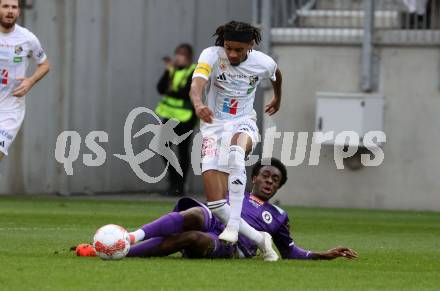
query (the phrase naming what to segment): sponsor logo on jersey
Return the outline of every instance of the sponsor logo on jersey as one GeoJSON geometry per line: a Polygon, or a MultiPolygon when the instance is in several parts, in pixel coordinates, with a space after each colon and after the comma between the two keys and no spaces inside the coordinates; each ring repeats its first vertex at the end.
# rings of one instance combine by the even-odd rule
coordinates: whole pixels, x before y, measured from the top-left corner
{"type": "Polygon", "coordinates": [[[263,219],[266,224],[270,224],[273,220],[273,218],[271,213],[267,211],[263,211],[262,216],[263,219]]]}
{"type": "Polygon", "coordinates": [[[21,57],[14,57],[13,62],[16,63],[21,63],[23,60],[23,58],[21,57]]]}
{"type": "Polygon", "coordinates": [[[234,99],[225,98],[224,100],[223,107],[223,111],[224,113],[228,113],[232,115],[236,115],[237,114],[238,104],[238,100],[234,99]]]}
{"type": "Polygon", "coordinates": [[[216,80],[217,78],[217,81],[221,82],[225,82],[227,80],[226,77],[225,73],[220,74],[219,76],[217,76],[216,80]]]}
{"type": "Polygon", "coordinates": [[[242,74],[233,74],[229,73],[226,75],[230,78],[235,79],[248,79],[249,77],[248,75],[242,74]]]}
{"type": "Polygon", "coordinates": [[[9,75],[8,70],[4,69],[3,68],[0,72],[0,83],[3,85],[8,85],[8,79],[9,75]]]}
{"type": "Polygon", "coordinates": [[[256,206],[258,207],[263,205],[264,203],[264,201],[253,195],[250,195],[249,198],[249,202],[250,202],[256,206]]]}

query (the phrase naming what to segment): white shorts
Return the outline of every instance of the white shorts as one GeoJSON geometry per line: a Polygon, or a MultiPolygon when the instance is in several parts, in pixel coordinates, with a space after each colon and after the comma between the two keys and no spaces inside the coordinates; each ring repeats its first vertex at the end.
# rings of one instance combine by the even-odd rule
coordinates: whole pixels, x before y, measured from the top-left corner
{"type": "Polygon", "coordinates": [[[24,119],[25,115],[25,110],[16,110],[18,111],[14,111],[0,112],[0,150],[3,154],[8,155],[8,149],[16,137],[20,129],[24,119]]]}
{"type": "Polygon", "coordinates": [[[259,131],[254,119],[243,119],[236,121],[215,121],[211,124],[206,123],[202,123],[200,129],[203,139],[201,156],[202,160],[202,173],[209,170],[217,170],[222,172],[229,173],[228,162],[229,147],[232,137],[237,133],[243,132],[249,135],[252,140],[252,148],[253,150],[260,140],[259,131]]]}

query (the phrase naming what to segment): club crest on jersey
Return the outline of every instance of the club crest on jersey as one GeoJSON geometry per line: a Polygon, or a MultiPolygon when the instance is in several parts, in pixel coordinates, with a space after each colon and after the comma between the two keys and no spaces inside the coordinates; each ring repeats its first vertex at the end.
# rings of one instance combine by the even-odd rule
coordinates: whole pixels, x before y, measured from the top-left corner
{"type": "Polygon", "coordinates": [[[263,219],[266,224],[271,224],[271,223],[273,220],[272,214],[271,213],[267,211],[263,211],[262,216],[263,219]]]}
{"type": "Polygon", "coordinates": [[[19,45],[18,44],[15,48],[15,53],[16,55],[20,55],[23,51],[23,47],[19,45]]]}
{"type": "Polygon", "coordinates": [[[227,67],[227,65],[226,64],[222,62],[221,64],[220,62],[220,67],[221,71],[225,71],[227,67]]]}
{"type": "Polygon", "coordinates": [[[238,104],[238,100],[234,99],[225,98],[223,104],[223,111],[224,113],[228,113],[232,115],[236,115],[237,114],[238,104]]]}
{"type": "Polygon", "coordinates": [[[8,77],[9,75],[8,70],[4,69],[3,68],[0,72],[0,83],[3,85],[8,85],[8,77]]]}

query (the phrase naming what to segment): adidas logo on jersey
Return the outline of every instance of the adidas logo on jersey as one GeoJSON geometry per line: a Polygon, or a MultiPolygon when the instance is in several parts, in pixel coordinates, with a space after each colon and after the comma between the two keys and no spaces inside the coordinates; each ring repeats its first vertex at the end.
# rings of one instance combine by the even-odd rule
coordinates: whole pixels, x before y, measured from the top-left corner
{"type": "Polygon", "coordinates": [[[223,72],[221,75],[217,76],[217,78],[216,79],[221,82],[224,81],[228,80],[226,78],[226,76],[223,72]]]}
{"type": "Polygon", "coordinates": [[[238,179],[234,181],[233,180],[232,184],[237,185],[243,185],[243,183],[238,179]]]}

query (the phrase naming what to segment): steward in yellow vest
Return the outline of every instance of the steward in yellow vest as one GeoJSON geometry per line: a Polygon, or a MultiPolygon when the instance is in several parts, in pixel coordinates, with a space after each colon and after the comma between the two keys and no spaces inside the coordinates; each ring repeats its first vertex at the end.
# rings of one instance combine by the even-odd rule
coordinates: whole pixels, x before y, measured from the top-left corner
{"type": "MultiPolygon", "coordinates": [[[[176,134],[180,136],[194,129],[198,119],[196,115],[189,95],[193,73],[196,66],[193,62],[193,50],[191,46],[187,44],[181,44],[176,48],[174,61],[167,57],[163,59],[167,68],[159,81],[157,85],[157,90],[163,96],[155,110],[156,114],[160,117],[164,123],[173,118],[181,121],[175,129],[176,134]]],[[[184,196],[185,188],[185,183],[188,171],[190,167],[190,153],[192,137],[190,136],[177,146],[173,146],[173,150],[177,156],[184,174],[183,178],[177,173],[173,167],[169,167],[168,173],[169,183],[168,189],[163,193],[169,196],[184,196]]]]}
{"type": "Polygon", "coordinates": [[[177,68],[171,67],[166,71],[158,85],[158,90],[163,96],[163,97],[156,109],[156,114],[162,118],[167,119],[175,118],[181,122],[189,122],[194,115],[194,110],[189,95],[189,90],[191,83],[191,78],[196,66],[195,64],[191,64],[189,67],[177,68]]]}

